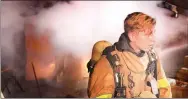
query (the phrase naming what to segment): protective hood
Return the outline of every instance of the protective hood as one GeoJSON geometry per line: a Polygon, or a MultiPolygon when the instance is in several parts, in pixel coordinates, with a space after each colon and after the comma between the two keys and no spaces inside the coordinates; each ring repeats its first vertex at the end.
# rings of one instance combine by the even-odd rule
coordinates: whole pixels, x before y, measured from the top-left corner
{"type": "Polygon", "coordinates": [[[140,53],[136,53],[130,45],[129,42],[130,44],[130,40],[126,32],[125,32],[123,33],[122,33],[119,39],[119,41],[115,43],[115,45],[118,51],[123,51],[121,52],[125,51],[129,51],[139,57],[141,57],[146,53],[142,50],[141,49],[140,53]]]}

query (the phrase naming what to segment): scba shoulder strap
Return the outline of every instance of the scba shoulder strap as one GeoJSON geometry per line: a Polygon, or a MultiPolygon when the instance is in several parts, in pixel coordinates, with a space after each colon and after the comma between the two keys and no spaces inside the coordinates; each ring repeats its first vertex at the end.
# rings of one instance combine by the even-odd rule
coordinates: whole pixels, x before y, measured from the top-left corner
{"type": "Polygon", "coordinates": [[[151,74],[153,77],[153,78],[149,80],[151,81],[147,81],[147,85],[151,87],[152,89],[153,94],[156,95],[157,98],[159,98],[159,90],[157,84],[157,57],[155,52],[153,48],[151,49],[147,52],[147,53],[149,60],[148,66],[146,70],[146,77],[151,74]]]}
{"type": "Polygon", "coordinates": [[[120,59],[118,55],[116,54],[113,55],[111,54],[114,50],[115,52],[115,45],[111,46],[110,46],[106,48],[103,52],[103,55],[106,55],[106,57],[110,64],[113,70],[114,76],[115,87],[115,91],[113,95],[113,97],[118,98],[126,98],[125,92],[126,90],[126,88],[123,84],[123,80],[124,74],[123,76],[120,72],[120,59]]]}

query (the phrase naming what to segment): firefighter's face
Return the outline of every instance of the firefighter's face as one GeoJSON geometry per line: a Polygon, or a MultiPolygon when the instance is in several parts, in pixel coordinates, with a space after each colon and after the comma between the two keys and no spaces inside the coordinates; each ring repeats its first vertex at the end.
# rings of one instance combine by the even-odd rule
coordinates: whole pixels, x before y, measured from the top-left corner
{"type": "Polygon", "coordinates": [[[136,33],[136,35],[134,35],[135,37],[134,36],[135,40],[134,41],[136,46],[141,50],[148,51],[153,47],[154,41],[154,35],[153,37],[154,33],[154,29],[152,29],[154,28],[150,29],[136,33]]]}

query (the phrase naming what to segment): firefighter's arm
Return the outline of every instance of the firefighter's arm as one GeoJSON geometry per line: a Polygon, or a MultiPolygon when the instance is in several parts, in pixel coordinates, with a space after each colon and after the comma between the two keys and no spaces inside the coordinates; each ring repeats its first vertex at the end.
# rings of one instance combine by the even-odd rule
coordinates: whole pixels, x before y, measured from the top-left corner
{"type": "Polygon", "coordinates": [[[89,98],[112,98],[112,95],[114,91],[114,83],[113,72],[106,58],[104,57],[102,57],[95,66],[94,70],[91,76],[88,86],[88,94],[89,98]]]}
{"type": "Polygon", "coordinates": [[[171,88],[169,83],[166,77],[163,67],[162,67],[160,62],[159,61],[158,59],[157,66],[157,80],[160,96],[158,97],[163,98],[172,98],[171,88]]]}

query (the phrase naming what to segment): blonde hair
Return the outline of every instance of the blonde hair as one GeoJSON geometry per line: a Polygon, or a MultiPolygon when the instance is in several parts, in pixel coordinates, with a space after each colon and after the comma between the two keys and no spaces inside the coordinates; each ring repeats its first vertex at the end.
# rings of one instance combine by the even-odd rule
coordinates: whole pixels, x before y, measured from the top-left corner
{"type": "Polygon", "coordinates": [[[124,21],[124,30],[127,32],[134,31],[138,32],[136,31],[143,31],[147,29],[150,29],[154,27],[156,23],[156,20],[150,16],[141,12],[136,12],[129,14],[124,21]]]}

